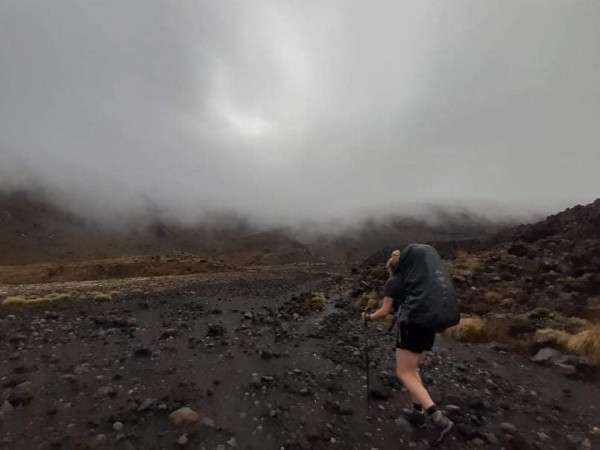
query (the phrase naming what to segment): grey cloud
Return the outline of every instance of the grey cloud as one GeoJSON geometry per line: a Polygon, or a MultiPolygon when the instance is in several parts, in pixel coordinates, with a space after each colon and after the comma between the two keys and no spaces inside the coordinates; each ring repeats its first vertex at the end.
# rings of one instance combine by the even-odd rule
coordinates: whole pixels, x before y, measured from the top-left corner
{"type": "Polygon", "coordinates": [[[0,185],[6,188],[39,185],[64,206],[92,217],[137,218],[158,212],[189,222],[216,210],[235,210],[264,222],[288,222],[355,217],[372,213],[413,210],[420,204],[457,204],[500,216],[508,212],[545,212],[598,197],[600,90],[599,5],[592,2],[503,1],[404,2],[158,1],[52,1],[12,0],[0,4],[0,185]]]}

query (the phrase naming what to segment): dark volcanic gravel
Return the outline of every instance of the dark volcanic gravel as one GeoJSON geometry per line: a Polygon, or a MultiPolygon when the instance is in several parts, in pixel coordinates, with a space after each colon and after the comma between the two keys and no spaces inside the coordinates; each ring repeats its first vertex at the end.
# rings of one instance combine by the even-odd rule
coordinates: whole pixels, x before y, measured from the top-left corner
{"type": "MultiPolygon", "coordinates": [[[[302,317],[295,295],[332,282],[326,278],[310,282],[306,275],[298,275],[296,279],[192,285],[179,292],[155,293],[148,297],[103,303],[72,302],[25,309],[0,308],[0,384],[0,448],[21,449],[54,448],[99,448],[152,449],[171,448],[242,449],[317,448],[372,449],[425,448],[433,435],[433,428],[413,430],[400,411],[410,403],[394,375],[393,338],[383,332],[384,325],[370,325],[372,408],[367,412],[364,369],[363,327],[348,300],[332,297],[322,313],[302,317]],[[198,414],[184,417],[190,424],[176,427],[170,415],[181,407],[189,407],[198,414]]],[[[488,447],[493,448],[600,448],[600,393],[595,383],[573,380],[515,355],[452,343],[441,343],[434,350],[424,369],[425,382],[458,425],[444,448],[488,447]]]]}

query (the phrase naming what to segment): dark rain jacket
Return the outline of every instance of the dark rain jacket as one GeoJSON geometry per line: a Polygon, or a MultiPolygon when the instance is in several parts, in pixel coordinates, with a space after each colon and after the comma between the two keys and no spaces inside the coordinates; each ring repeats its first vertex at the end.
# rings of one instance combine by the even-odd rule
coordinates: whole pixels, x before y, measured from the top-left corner
{"type": "Polygon", "coordinates": [[[446,271],[442,260],[438,253],[433,247],[423,244],[410,244],[402,250],[400,262],[395,276],[402,279],[402,291],[401,298],[393,298],[399,324],[416,324],[437,331],[441,331],[457,324],[461,320],[452,282],[446,271]]]}

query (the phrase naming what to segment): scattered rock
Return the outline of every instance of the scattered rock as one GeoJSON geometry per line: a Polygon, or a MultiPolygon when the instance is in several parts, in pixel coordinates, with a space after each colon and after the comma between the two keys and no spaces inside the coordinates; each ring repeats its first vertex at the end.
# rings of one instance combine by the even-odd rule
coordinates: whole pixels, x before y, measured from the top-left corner
{"type": "Polygon", "coordinates": [[[201,422],[203,426],[207,427],[208,428],[215,429],[216,427],[216,425],[215,420],[209,417],[204,417],[201,422]]]}
{"type": "Polygon", "coordinates": [[[222,324],[218,323],[216,324],[208,324],[208,328],[206,334],[206,336],[212,337],[221,336],[225,334],[225,328],[222,324]]]}
{"type": "Polygon", "coordinates": [[[163,331],[160,337],[161,340],[172,338],[177,336],[178,335],[178,331],[176,329],[172,328],[168,328],[163,331]]]}
{"type": "Polygon", "coordinates": [[[178,438],[177,443],[178,445],[183,446],[187,445],[187,444],[189,440],[187,434],[183,434],[178,438]]]}
{"type": "Polygon", "coordinates": [[[516,426],[510,423],[506,422],[502,422],[500,425],[500,430],[505,433],[512,435],[516,434],[517,430],[516,426]]]}
{"type": "Polygon", "coordinates": [[[134,350],[134,356],[137,357],[149,357],[152,355],[152,351],[149,347],[141,346],[140,347],[136,347],[134,350]]]}
{"type": "Polygon", "coordinates": [[[70,383],[74,383],[73,384],[77,382],[77,377],[73,374],[63,374],[62,376],[61,374],[61,379],[70,383]]]}
{"type": "Polygon", "coordinates": [[[18,344],[27,340],[27,338],[25,335],[21,334],[13,334],[15,335],[11,335],[8,340],[12,343],[14,344],[18,344]]]}
{"type": "Polygon", "coordinates": [[[115,386],[110,385],[108,386],[104,386],[98,389],[98,394],[102,396],[116,397],[118,393],[118,392],[115,386]]]}
{"type": "Polygon", "coordinates": [[[538,432],[537,435],[540,440],[540,441],[545,442],[551,439],[551,437],[545,433],[543,432],[538,432]]]}
{"type": "Polygon", "coordinates": [[[563,354],[559,351],[550,347],[546,347],[539,350],[536,355],[531,358],[531,361],[540,364],[549,364],[554,361],[558,360],[563,354]]]}
{"type": "Polygon", "coordinates": [[[252,373],[250,379],[250,384],[254,387],[259,387],[263,384],[262,383],[260,376],[256,373],[252,373]]]}
{"type": "Polygon", "coordinates": [[[140,405],[137,409],[137,412],[143,412],[150,408],[152,406],[153,406],[156,401],[155,399],[150,398],[146,398],[140,405]]]}
{"type": "Polygon", "coordinates": [[[498,445],[500,441],[499,440],[497,436],[493,433],[482,433],[481,435],[489,444],[494,445],[498,445]]]}
{"type": "Polygon", "coordinates": [[[190,426],[196,424],[200,420],[199,416],[195,411],[188,407],[183,407],[172,412],[169,417],[173,424],[177,427],[185,427],[190,426]]]}
{"type": "Polygon", "coordinates": [[[403,417],[398,417],[394,422],[403,433],[410,434],[413,432],[413,428],[409,421],[403,417]]]}
{"type": "Polygon", "coordinates": [[[4,413],[8,413],[12,412],[14,408],[13,407],[10,402],[9,402],[5,400],[0,408],[0,412],[4,413]]]}
{"type": "Polygon", "coordinates": [[[572,377],[576,376],[578,372],[576,367],[572,365],[558,362],[554,364],[558,369],[560,373],[568,377],[572,377]]]}
{"type": "Polygon", "coordinates": [[[112,427],[114,431],[119,432],[123,430],[124,426],[124,425],[122,422],[118,421],[113,423],[112,427]]]}
{"type": "Polygon", "coordinates": [[[104,446],[108,443],[108,439],[107,435],[103,434],[98,434],[92,439],[91,446],[92,448],[96,447],[100,447],[104,446]]]}
{"type": "Polygon", "coordinates": [[[461,423],[457,425],[457,429],[458,433],[465,437],[468,440],[470,440],[477,436],[477,433],[474,428],[470,426],[463,423],[461,423]]]}
{"type": "Polygon", "coordinates": [[[392,394],[391,389],[383,386],[375,386],[370,389],[370,394],[371,398],[378,400],[383,400],[388,399],[391,395],[392,394]]]}
{"type": "Polygon", "coordinates": [[[21,406],[25,406],[29,404],[33,399],[32,386],[31,382],[26,381],[21,383],[16,386],[14,392],[10,394],[7,400],[14,407],[21,406]]]}

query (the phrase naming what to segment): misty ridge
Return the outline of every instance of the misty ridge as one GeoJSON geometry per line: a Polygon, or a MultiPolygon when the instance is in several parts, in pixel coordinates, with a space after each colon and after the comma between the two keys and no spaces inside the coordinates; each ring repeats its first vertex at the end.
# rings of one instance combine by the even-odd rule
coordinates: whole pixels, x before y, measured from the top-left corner
{"type": "Polygon", "coordinates": [[[162,215],[158,208],[134,220],[130,216],[126,222],[94,220],[84,213],[77,214],[59,207],[60,202],[45,198],[43,192],[18,191],[0,194],[0,244],[3,249],[1,261],[8,264],[26,264],[53,261],[64,261],[152,254],[197,253],[239,265],[288,263],[302,261],[339,261],[356,262],[385,246],[402,246],[414,240],[429,241],[446,241],[489,237],[498,230],[519,223],[516,219],[491,219],[467,210],[456,208],[452,209],[430,206],[412,215],[406,214],[359,218],[343,223],[320,223],[272,226],[256,223],[234,212],[211,213],[193,223],[186,223],[162,215]]]}

